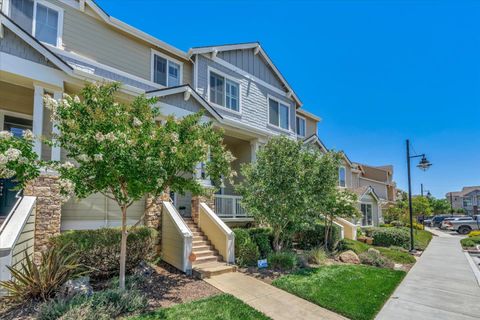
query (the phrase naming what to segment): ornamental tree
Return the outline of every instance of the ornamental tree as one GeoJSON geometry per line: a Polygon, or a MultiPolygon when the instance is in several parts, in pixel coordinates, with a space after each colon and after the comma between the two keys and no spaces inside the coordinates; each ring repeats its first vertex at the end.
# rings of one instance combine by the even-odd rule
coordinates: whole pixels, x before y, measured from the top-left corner
{"type": "Polygon", "coordinates": [[[128,233],[127,226],[127,210],[135,202],[148,195],[157,197],[167,190],[183,193],[189,191],[196,195],[205,191],[195,177],[195,167],[200,162],[206,162],[206,172],[215,185],[220,185],[222,177],[231,178],[230,162],[234,159],[222,143],[222,133],[213,129],[211,122],[201,122],[202,113],[189,115],[181,119],[167,117],[164,122],[159,121],[160,112],[154,105],[158,99],[142,96],[137,97],[130,103],[117,102],[115,96],[120,87],[118,83],[98,85],[89,84],[81,91],[80,96],[71,97],[66,94],[59,102],[46,95],[46,106],[51,109],[53,124],[61,134],[53,137],[51,144],[60,146],[72,162],[57,164],[57,168],[64,180],[72,183],[61,185],[63,195],[72,192],[79,198],[84,198],[94,193],[100,193],[116,202],[121,209],[122,221],[122,231],[120,259],[120,288],[125,289],[125,266],[127,250],[126,246],[128,233]]]}
{"type": "Polygon", "coordinates": [[[34,134],[29,130],[25,130],[22,137],[14,137],[11,132],[5,131],[0,131],[0,178],[5,179],[13,179],[17,184],[17,188],[21,189],[26,185],[28,181],[35,179],[39,175],[41,162],[38,160],[38,156],[34,151],[34,134]]]}

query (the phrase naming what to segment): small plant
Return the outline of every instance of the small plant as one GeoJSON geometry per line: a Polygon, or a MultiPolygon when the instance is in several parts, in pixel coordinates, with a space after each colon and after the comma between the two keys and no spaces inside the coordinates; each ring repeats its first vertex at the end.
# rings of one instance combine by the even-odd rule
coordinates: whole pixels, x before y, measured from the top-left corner
{"type": "Polygon", "coordinates": [[[474,237],[469,237],[461,240],[461,243],[462,247],[467,248],[473,248],[480,244],[480,236],[472,236],[474,237]]]}
{"type": "Polygon", "coordinates": [[[480,230],[474,230],[476,231],[471,231],[468,235],[468,237],[475,237],[480,236],[480,230]]]}
{"type": "Polygon", "coordinates": [[[25,260],[21,264],[21,269],[17,269],[7,266],[12,276],[13,280],[4,281],[0,282],[0,285],[8,291],[8,297],[13,300],[17,301],[21,301],[29,299],[39,299],[46,300],[52,297],[60,286],[69,279],[77,277],[85,273],[80,267],[76,253],[73,251],[66,252],[68,247],[58,248],[53,247],[42,253],[39,266],[33,262],[30,255],[25,252],[25,260]]]}
{"type": "Polygon", "coordinates": [[[394,267],[394,263],[387,258],[381,255],[379,251],[375,249],[370,248],[368,251],[360,254],[359,257],[362,264],[369,265],[382,268],[392,268],[394,267]]]}
{"type": "Polygon", "coordinates": [[[327,255],[324,250],[323,248],[314,248],[308,252],[308,259],[309,263],[315,264],[318,265],[324,265],[327,259],[327,255]]]}
{"type": "Polygon", "coordinates": [[[403,221],[393,220],[395,221],[391,221],[390,224],[391,225],[394,227],[401,227],[405,226],[405,223],[401,222],[403,221]]]}
{"type": "Polygon", "coordinates": [[[288,271],[292,270],[297,266],[298,260],[297,256],[294,252],[282,251],[278,252],[274,252],[269,255],[267,259],[269,264],[269,268],[276,270],[288,271]]]}
{"type": "Polygon", "coordinates": [[[234,229],[235,237],[235,249],[236,263],[241,266],[253,266],[257,265],[257,262],[260,256],[258,247],[256,243],[252,240],[249,233],[247,229],[238,228],[234,229]]]}

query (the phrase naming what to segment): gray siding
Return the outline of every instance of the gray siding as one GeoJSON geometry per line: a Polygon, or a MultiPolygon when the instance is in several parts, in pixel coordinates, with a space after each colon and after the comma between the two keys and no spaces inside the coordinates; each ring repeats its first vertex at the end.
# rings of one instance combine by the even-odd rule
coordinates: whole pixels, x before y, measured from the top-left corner
{"type": "Polygon", "coordinates": [[[45,57],[29,45],[23,40],[15,34],[8,29],[4,28],[4,37],[0,41],[0,52],[4,52],[33,62],[47,66],[51,67],[56,68],[51,62],[47,61],[45,57]]]}
{"type": "Polygon", "coordinates": [[[236,114],[222,108],[214,107],[223,117],[232,119],[256,128],[268,131],[272,134],[279,133],[295,136],[295,106],[293,101],[286,98],[276,92],[261,85],[203,56],[199,54],[198,59],[198,79],[197,88],[199,93],[208,101],[208,67],[211,67],[225,74],[234,79],[240,84],[240,94],[241,115],[236,114]],[[290,106],[290,120],[291,132],[287,132],[268,125],[268,105],[267,96],[272,96],[282,101],[286,104],[290,106]]]}
{"type": "Polygon", "coordinates": [[[272,69],[266,62],[260,54],[254,55],[254,49],[248,49],[246,50],[239,50],[223,51],[218,53],[218,57],[253,75],[258,78],[280,89],[284,89],[283,85],[272,69]]]}
{"type": "Polygon", "coordinates": [[[194,113],[205,109],[192,97],[190,97],[190,99],[186,101],[184,99],[184,94],[182,93],[178,93],[178,94],[166,96],[161,98],[160,99],[161,102],[184,109],[184,110],[189,111],[194,113]]]}

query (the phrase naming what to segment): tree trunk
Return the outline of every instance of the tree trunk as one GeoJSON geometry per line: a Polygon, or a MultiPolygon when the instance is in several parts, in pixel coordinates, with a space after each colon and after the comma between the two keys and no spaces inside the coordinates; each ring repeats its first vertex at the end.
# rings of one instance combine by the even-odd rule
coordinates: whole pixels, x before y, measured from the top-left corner
{"type": "Polygon", "coordinates": [[[121,290],[125,290],[125,277],[127,245],[127,235],[128,237],[126,225],[127,219],[127,209],[126,205],[121,207],[122,215],[122,234],[121,241],[120,262],[120,269],[119,282],[119,286],[121,290]]]}

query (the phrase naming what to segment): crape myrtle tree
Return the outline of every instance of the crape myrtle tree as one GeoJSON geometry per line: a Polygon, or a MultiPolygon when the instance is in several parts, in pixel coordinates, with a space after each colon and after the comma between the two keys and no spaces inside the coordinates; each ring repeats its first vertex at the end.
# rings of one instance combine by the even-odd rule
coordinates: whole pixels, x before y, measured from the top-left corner
{"type": "Polygon", "coordinates": [[[79,198],[84,198],[94,193],[100,193],[116,202],[121,210],[122,221],[121,228],[122,233],[120,251],[120,288],[125,289],[125,266],[127,250],[127,210],[135,202],[146,196],[158,197],[167,190],[183,193],[190,190],[193,194],[200,194],[205,191],[195,177],[195,167],[200,162],[206,162],[206,172],[215,185],[219,185],[223,177],[231,178],[230,162],[234,159],[222,143],[222,133],[213,129],[212,123],[201,121],[202,113],[189,115],[181,119],[169,117],[163,122],[159,122],[160,111],[154,106],[158,99],[139,96],[129,103],[117,102],[115,96],[121,86],[117,82],[106,84],[89,84],[81,90],[80,96],[71,97],[66,94],[59,102],[46,95],[46,106],[52,110],[52,120],[60,135],[55,135],[50,143],[61,147],[72,162],[66,162],[57,166],[62,178],[72,183],[62,185],[62,193],[67,194],[73,192],[79,198]]]}

